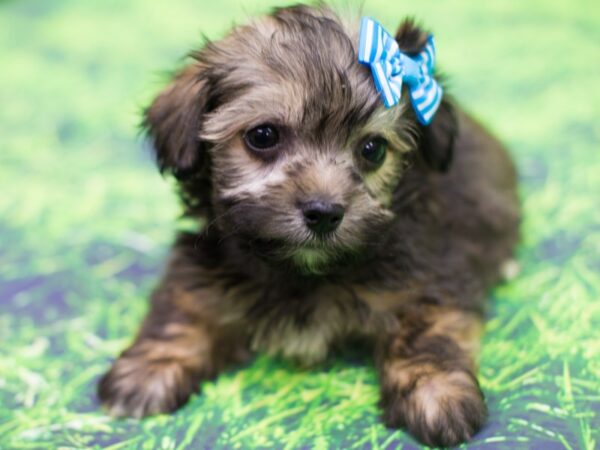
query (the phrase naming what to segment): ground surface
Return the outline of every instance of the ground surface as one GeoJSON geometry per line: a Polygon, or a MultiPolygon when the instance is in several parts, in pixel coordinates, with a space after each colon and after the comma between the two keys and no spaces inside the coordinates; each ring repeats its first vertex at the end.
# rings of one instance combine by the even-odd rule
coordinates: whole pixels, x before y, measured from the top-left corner
{"type": "MultiPolygon", "coordinates": [[[[272,5],[269,1],[207,0],[146,1],[0,0],[0,449],[101,448],[124,449],[279,448],[414,448],[418,445],[403,432],[387,430],[378,421],[376,378],[369,358],[349,354],[320,369],[305,372],[266,357],[203,386],[204,392],[176,414],[142,421],[113,421],[100,412],[94,394],[95,382],[131,338],[146,308],[145,299],[160,269],[174,229],[178,209],[169,184],[157,175],[135,132],[140,109],[165,82],[165,74],[204,34],[217,38],[236,20],[272,5]]],[[[519,257],[523,270],[516,280],[492,292],[493,305],[482,354],[481,379],[491,410],[489,423],[468,448],[593,449],[600,444],[600,22],[600,7],[593,1],[540,0],[495,2],[366,0],[367,11],[392,28],[406,14],[415,14],[436,31],[440,63],[451,76],[453,93],[507,142],[520,168],[525,218],[519,257]]]]}

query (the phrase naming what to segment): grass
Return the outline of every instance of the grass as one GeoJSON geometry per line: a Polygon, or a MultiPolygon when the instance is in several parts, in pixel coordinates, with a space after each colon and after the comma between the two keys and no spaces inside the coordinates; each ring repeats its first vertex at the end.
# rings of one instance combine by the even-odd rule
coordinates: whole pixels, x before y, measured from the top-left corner
{"type": "MultiPolygon", "coordinates": [[[[161,4],[141,1],[0,0],[0,299],[0,449],[97,448],[125,449],[244,448],[414,448],[419,446],[405,433],[386,429],[378,421],[376,377],[368,357],[346,354],[319,369],[301,372],[282,361],[260,356],[255,362],[203,385],[203,392],[176,414],[141,421],[109,419],[99,411],[94,394],[95,381],[132,337],[146,309],[145,299],[162,265],[174,229],[178,210],[170,184],[159,177],[135,134],[140,110],[164,83],[165,75],[204,34],[218,38],[233,21],[274,4],[266,0],[209,2],[185,0],[161,4]]],[[[404,14],[415,14],[436,32],[441,64],[452,77],[452,93],[506,141],[520,167],[525,218],[519,255],[522,271],[516,280],[495,290],[481,361],[481,380],[490,405],[490,423],[466,448],[558,448],[591,450],[600,445],[600,184],[600,72],[595,61],[600,60],[600,7],[592,1],[533,0],[526,2],[409,1],[367,0],[365,8],[391,28],[404,14]]]]}

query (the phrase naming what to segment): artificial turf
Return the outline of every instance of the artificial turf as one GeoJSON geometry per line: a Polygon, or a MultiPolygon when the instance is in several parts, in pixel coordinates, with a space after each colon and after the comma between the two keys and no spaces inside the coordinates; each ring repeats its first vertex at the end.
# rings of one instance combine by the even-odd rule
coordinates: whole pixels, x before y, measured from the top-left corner
{"type": "MultiPolygon", "coordinates": [[[[274,1],[204,0],[142,1],[0,0],[0,449],[102,448],[121,449],[328,448],[416,448],[418,444],[403,432],[385,429],[378,420],[376,375],[369,357],[360,352],[345,354],[319,368],[303,372],[288,363],[263,356],[202,386],[204,392],[175,414],[142,420],[111,420],[100,411],[94,394],[96,381],[133,336],[146,309],[146,298],[161,268],[175,228],[189,226],[176,220],[178,208],[170,182],[159,177],[136,132],[140,109],[166,83],[165,73],[182,61],[181,57],[205,35],[220,37],[233,22],[274,5],[274,1]]],[[[451,75],[452,93],[505,140],[519,165],[524,209],[523,240],[517,255],[523,270],[515,280],[493,291],[481,362],[481,382],[490,406],[489,424],[466,448],[593,449],[600,445],[600,133],[600,5],[595,1],[533,0],[504,2],[367,0],[365,9],[391,29],[407,14],[415,15],[435,31],[440,65],[451,75]]]]}

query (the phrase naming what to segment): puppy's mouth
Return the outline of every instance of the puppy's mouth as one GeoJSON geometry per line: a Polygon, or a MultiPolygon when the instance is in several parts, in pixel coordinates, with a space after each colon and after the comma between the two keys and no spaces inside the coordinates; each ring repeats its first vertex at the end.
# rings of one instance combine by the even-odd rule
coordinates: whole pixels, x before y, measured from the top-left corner
{"type": "Polygon", "coordinates": [[[280,238],[250,237],[246,240],[250,248],[257,253],[258,256],[263,256],[269,259],[288,259],[300,252],[309,252],[325,254],[335,253],[338,250],[332,238],[313,238],[307,239],[301,242],[296,242],[280,238]]]}
{"type": "Polygon", "coordinates": [[[283,239],[277,239],[255,238],[247,241],[250,251],[255,255],[268,264],[285,270],[302,273],[308,275],[323,275],[348,264],[358,258],[356,252],[335,242],[335,236],[326,238],[322,237],[308,239],[301,243],[292,243],[283,239]]]}

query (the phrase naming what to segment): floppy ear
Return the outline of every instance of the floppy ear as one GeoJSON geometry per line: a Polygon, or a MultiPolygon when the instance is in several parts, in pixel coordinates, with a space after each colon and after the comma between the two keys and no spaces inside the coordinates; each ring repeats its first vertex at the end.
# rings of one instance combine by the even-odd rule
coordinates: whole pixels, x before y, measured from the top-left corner
{"type": "MultiPolygon", "coordinates": [[[[445,173],[450,167],[453,157],[455,140],[458,133],[458,123],[455,110],[446,94],[438,110],[429,125],[419,124],[420,137],[419,148],[423,158],[430,168],[445,173]]],[[[401,24],[396,35],[396,39],[401,50],[410,55],[416,55],[421,52],[428,40],[429,33],[415,24],[414,20],[409,18],[401,24]]]]}
{"type": "Polygon", "coordinates": [[[162,173],[170,171],[178,180],[185,180],[200,172],[204,161],[204,151],[203,144],[199,139],[200,128],[203,116],[206,112],[208,100],[208,82],[203,75],[204,69],[196,63],[188,66],[176,75],[173,81],[165,88],[145,111],[144,115],[143,126],[152,140],[156,156],[157,163],[162,173]]]}
{"type": "Polygon", "coordinates": [[[438,110],[428,126],[420,125],[421,137],[419,144],[419,148],[425,160],[431,168],[440,172],[448,172],[453,158],[455,141],[458,131],[458,123],[453,105],[447,100],[443,100],[438,110]]]}

